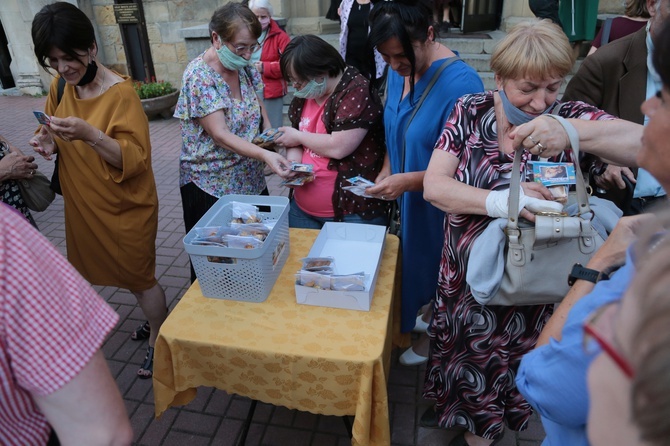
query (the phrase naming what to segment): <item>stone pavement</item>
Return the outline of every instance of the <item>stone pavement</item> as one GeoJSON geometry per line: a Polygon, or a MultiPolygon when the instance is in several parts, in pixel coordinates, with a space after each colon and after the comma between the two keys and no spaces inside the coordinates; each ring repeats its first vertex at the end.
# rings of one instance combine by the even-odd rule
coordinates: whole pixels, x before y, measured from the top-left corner
{"type": "MultiPolygon", "coordinates": [[[[129,339],[130,332],[143,321],[142,313],[130,292],[111,287],[95,287],[120,316],[120,322],[104,345],[103,350],[125,401],[135,434],[135,445],[236,445],[251,401],[216,389],[200,388],[197,397],[187,406],[169,409],[159,420],[155,420],[151,380],[139,380],[135,374],[144,357],[147,342],[134,342],[129,339]]],[[[166,293],[169,307],[173,308],[189,286],[189,260],[181,245],[184,232],[178,181],[178,159],[181,143],[178,121],[174,119],[150,121],[154,168],[160,204],[157,243],[157,276],[166,293]]],[[[350,443],[344,423],[337,417],[317,415],[258,403],[245,444],[269,446],[343,446],[350,443]]],[[[400,352],[396,350],[393,354],[388,386],[392,446],[446,446],[453,435],[446,430],[419,428],[418,419],[431,402],[420,397],[425,367],[405,367],[399,364],[397,358],[400,352]]],[[[33,152],[27,143],[37,126],[31,110],[43,110],[45,97],[0,96],[0,133],[27,154],[33,152]]],[[[59,195],[48,210],[34,215],[42,233],[65,255],[63,201],[59,195]]],[[[538,418],[534,416],[527,431],[520,433],[508,431],[499,446],[539,446],[545,435],[538,418]]],[[[287,194],[280,186],[277,176],[270,176],[267,181],[272,195],[287,194]]],[[[37,161],[41,171],[50,177],[54,165],[40,157],[37,161]]]]}

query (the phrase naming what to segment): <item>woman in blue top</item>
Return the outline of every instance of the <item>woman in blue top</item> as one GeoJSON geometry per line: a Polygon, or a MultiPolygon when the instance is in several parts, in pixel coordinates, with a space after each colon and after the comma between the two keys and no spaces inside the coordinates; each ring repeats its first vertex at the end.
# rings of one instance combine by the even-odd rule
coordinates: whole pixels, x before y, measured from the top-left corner
{"type": "MultiPolygon", "coordinates": [[[[384,168],[376,180],[376,185],[366,190],[370,195],[387,200],[398,200],[402,224],[401,242],[403,255],[402,270],[402,311],[401,332],[409,332],[416,326],[418,310],[435,296],[440,256],[444,235],[442,228],[444,213],[423,200],[423,178],[435,144],[456,100],[463,95],[483,91],[483,85],[476,72],[447,47],[436,41],[436,32],[432,25],[432,4],[426,0],[397,0],[392,2],[381,2],[372,9],[370,16],[370,44],[377,49],[389,66],[386,101],[384,116],[387,151],[384,168]],[[446,61],[454,61],[437,75],[436,81],[408,126],[408,122],[431,81],[446,61]]],[[[408,350],[403,356],[405,365],[417,364],[426,360],[408,350]]],[[[427,356],[427,347],[423,356],[427,356]]]]}

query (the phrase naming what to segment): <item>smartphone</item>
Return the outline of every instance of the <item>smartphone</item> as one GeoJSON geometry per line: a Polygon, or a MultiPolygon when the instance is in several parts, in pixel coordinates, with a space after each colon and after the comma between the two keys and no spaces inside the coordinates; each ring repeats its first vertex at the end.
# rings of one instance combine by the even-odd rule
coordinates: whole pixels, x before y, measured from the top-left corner
{"type": "Polygon", "coordinates": [[[50,119],[48,115],[41,111],[33,111],[34,114],[40,124],[45,125],[50,125],[50,119]]]}

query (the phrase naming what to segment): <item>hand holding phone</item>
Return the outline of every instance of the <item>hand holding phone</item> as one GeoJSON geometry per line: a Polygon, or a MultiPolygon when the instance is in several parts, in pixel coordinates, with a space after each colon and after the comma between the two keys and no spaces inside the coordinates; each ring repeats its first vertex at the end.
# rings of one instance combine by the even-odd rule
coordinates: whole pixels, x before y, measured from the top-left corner
{"type": "Polygon", "coordinates": [[[50,125],[50,118],[48,115],[41,111],[33,111],[34,114],[40,124],[48,126],[50,125]]]}

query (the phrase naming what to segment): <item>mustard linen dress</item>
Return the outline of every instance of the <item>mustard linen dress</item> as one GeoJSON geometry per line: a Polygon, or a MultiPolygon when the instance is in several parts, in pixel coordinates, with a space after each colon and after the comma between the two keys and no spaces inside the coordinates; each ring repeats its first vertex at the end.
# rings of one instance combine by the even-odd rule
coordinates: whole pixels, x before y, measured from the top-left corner
{"type": "Polygon", "coordinates": [[[81,118],[119,142],[122,151],[123,169],[118,169],[104,161],[90,145],[81,140],[69,142],[56,138],[58,149],[58,167],[64,202],[67,258],[83,277],[95,285],[114,286],[135,291],[147,290],[156,284],[155,273],[155,241],[157,232],[158,200],[151,160],[151,149],[148,122],[140,101],[129,79],[114,85],[97,97],[89,99],[79,99],[73,86],[66,84],[60,105],[57,101],[57,79],[53,80],[45,108],[47,114],[63,118],[71,116],[81,118]]]}

